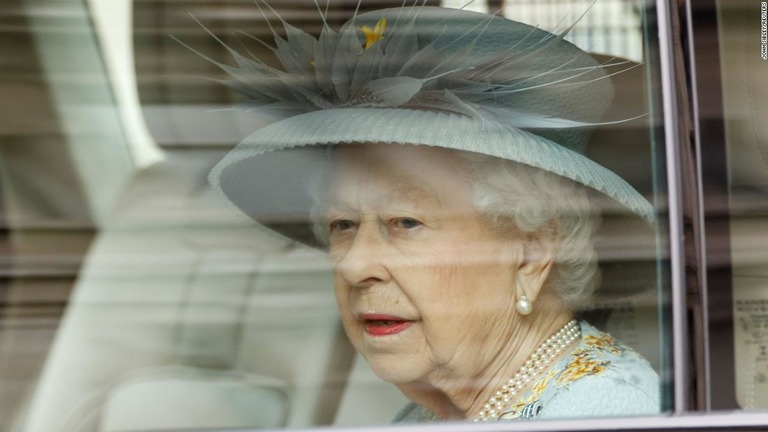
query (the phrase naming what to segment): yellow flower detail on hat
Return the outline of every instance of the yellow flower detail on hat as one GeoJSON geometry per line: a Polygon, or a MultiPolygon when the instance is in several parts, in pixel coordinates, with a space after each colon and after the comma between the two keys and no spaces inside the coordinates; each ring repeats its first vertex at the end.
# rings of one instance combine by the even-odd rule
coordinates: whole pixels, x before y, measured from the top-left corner
{"type": "Polygon", "coordinates": [[[383,32],[384,33],[387,23],[386,18],[381,18],[372,29],[370,26],[365,25],[359,28],[364,33],[366,41],[364,47],[366,49],[370,48],[377,42],[384,38],[383,32]]]}

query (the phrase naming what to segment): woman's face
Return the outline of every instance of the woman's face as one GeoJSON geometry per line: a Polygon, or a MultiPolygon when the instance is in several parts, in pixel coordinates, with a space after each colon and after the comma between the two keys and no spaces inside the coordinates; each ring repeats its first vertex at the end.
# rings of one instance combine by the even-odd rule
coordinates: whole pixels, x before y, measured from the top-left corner
{"type": "Polygon", "coordinates": [[[496,234],[481,220],[472,203],[471,190],[456,154],[450,150],[420,146],[371,144],[342,146],[337,150],[329,197],[327,220],[330,231],[330,252],[335,274],[335,291],[344,327],[353,344],[380,377],[395,384],[478,376],[500,351],[519,321],[514,311],[517,268],[523,258],[523,246],[517,239],[496,234]]]}

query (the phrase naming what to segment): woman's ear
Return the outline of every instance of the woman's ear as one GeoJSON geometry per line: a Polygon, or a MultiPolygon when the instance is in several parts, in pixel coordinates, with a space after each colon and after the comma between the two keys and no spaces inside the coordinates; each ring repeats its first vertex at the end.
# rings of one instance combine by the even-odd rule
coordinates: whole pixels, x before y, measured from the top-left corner
{"type": "Polygon", "coordinates": [[[542,290],[554,264],[554,257],[556,244],[549,236],[532,236],[525,241],[524,256],[517,270],[517,274],[518,298],[525,296],[529,302],[535,302],[542,290]]]}

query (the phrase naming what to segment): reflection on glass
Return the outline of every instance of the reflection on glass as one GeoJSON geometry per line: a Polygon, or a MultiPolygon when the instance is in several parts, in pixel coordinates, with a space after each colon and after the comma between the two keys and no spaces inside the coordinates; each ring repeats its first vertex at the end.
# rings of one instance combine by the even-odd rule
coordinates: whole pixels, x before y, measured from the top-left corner
{"type": "MultiPolygon", "coordinates": [[[[137,91],[146,124],[162,155],[150,168],[127,162],[135,144],[113,139],[98,152],[85,152],[94,135],[68,137],[86,165],[71,164],[88,191],[113,190],[85,199],[98,207],[96,233],[36,388],[13,408],[13,423],[34,430],[146,430],[245,427],[268,428],[386,424],[392,421],[546,419],[656,414],[662,411],[658,373],[667,367],[660,346],[659,308],[665,287],[659,287],[657,229],[664,222],[655,196],[648,99],[661,97],[647,83],[642,35],[643,3],[618,1],[570,2],[475,1],[465,10],[401,5],[401,1],[316,5],[276,0],[258,7],[237,2],[135,2],[132,20],[137,91]],[[106,166],[117,161],[128,180],[99,182],[106,166]],[[222,40],[216,40],[187,15],[189,11],[222,40]],[[214,60],[207,63],[182,44],[214,60]]],[[[119,102],[75,99],[75,109],[60,118],[73,131],[85,125],[121,136],[118,126],[85,121],[91,102],[118,120],[119,102]]],[[[66,43],[45,33],[47,43],[66,43]]],[[[125,47],[123,43],[103,43],[99,47],[125,47]]]]}
{"type": "Polygon", "coordinates": [[[226,85],[245,96],[252,111],[274,116],[273,122],[251,134],[214,167],[209,178],[216,192],[252,219],[292,240],[329,252],[338,307],[346,334],[377,376],[399,388],[412,402],[397,415],[397,421],[473,420],[480,421],[652,414],[660,412],[659,378],[648,362],[627,346],[575,317],[593,304],[598,277],[593,235],[601,207],[589,205],[588,189],[614,204],[613,213],[631,212],[637,220],[655,221],[653,205],[621,178],[583,153],[594,126],[628,122],[628,117],[600,122],[614,95],[606,68],[624,66],[616,75],[632,69],[631,62],[609,59],[602,63],[556,35],[509,19],[466,11],[427,7],[404,7],[357,14],[337,31],[324,26],[317,38],[288,26],[285,39],[278,37],[274,53],[282,65],[275,68],[230,50],[238,67],[221,66],[233,78],[226,85]]]}
{"type": "Polygon", "coordinates": [[[761,55],[761,2],[738,1],[728,2],[718,1],[718,13],[725,130],[728,161],[729,204],[733,294],[733,329],[734,335],[736,400],[743,409],[768,408],[768,269],[768,259],[765,246],[768,242],[768,149],[766,143],[767,132],[763,119],[768,109],[768,83],[764,78],[768,72],[768,64],[761,55]]]}

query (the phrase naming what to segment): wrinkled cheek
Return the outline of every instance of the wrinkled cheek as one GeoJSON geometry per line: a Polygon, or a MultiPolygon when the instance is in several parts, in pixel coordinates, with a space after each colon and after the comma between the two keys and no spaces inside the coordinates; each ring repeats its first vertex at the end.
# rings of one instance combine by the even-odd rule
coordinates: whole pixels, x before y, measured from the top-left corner
{"type": "Polygon", "coordinates": [[[358,353],[363,354],[363,328],[362,323],[355,319],[352,314],[341,313],[341,320],[344,331],[348,339],[358,353]]]}
{"type": "Polygon", "coordinates": [[[356,339],[359,339],[359,322],[355,319],[350,306],[351,302],[351,290],[337,282],[334,288],[337,305],[337,309],[345,331],[347,335],[354,345],[357,346],[356,339]]]}
{"type": "Polygon", "coordinates": [[[343,315],[345,312],[349,313],[349,307],[351,300],[350,296],[352,293],[352,289],[346,284],[341,276],[336,272],[334,275],[334,292],[339,312],[343,315]]]}
{"type": "Polygon", "coordinates": [[[357,320],[352,319],[348,319],[342,318],[342,323],[346,334],[351,343],[355,347],[358,352],[361,350],[362,336],[362,328],[360,324],[357,320]]]}
{"type": "Polygon", "coordinates": [[[443,311],[452,312],[457,307],[462,305],[465,300],[469,299],[476,288],[477,281],[467,278],[467,275],[474,274],[476,270],[471,266],[459,263],[441,263],[441,264],[422,267],[424,277],[420,285],[423,291],[423,301],[435,304],[440,304],[443,311]]]}

